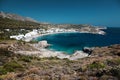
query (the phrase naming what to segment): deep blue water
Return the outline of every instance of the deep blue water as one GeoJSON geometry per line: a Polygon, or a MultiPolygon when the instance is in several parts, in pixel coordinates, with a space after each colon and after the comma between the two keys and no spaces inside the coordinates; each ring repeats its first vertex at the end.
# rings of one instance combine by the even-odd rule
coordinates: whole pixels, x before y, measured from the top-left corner
{"type": "Polygon", "coordinates": [[[103,30],[107,33],[104,35],[95,34],[85,33],[63,33],[55,34],[47,35],[40,37],[39,37],[35,39],[39,41],[43,40],[47,40],[50,45],[51,43],[51,46],[47,48],[49,49],[58,51],[62,51],[66,53],[71,54],[75,51],[77,50],[81,50],[84,47],[94,47],[98,46],[99,47],[106,46],[114,44],[120,44],[120,28],[108,28],[105,30],[103,30]]]}

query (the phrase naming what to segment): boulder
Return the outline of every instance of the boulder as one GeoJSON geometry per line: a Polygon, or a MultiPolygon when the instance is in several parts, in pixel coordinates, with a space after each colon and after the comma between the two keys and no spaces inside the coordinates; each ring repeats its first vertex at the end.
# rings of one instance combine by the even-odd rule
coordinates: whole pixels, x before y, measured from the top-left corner
{"type": "Polygon", "coordinates": [[[39,47],[40,47],[44,48],[49,46],[51,44],[48,44],[46,40],[42,40],[44,41],[39,41],[38,43],[39,47]]]}
{"type": "Polygon", "coordinates": [[[92,48],[84,47],[82,51],[88,54],[88,55],[92,55],[91,54],[93,50],[92,48]]]}

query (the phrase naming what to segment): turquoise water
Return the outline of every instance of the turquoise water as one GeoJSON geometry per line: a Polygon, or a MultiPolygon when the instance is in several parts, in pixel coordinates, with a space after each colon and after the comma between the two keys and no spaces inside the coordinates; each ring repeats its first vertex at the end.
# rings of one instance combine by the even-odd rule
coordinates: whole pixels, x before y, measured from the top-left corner
{"type": "Polygon", "coordinates": [[[47,40],[49,44],[50,44],[52,45],[48,47],[48,49],[58,51],[62,51],[69,54],[73,54],[76,50],[80,50],[84,48],[85,47],[93,47],[100,46],[98,47],[106,46],[114,44],[120,44],[120,28],[109,28],[105,30],[106,34],[104,35],[95,34],[85,33],[62,33],[56,34],[46,35],[41,37],[37,37],[36,40],[39,41],[43,40],[47,40]]]}

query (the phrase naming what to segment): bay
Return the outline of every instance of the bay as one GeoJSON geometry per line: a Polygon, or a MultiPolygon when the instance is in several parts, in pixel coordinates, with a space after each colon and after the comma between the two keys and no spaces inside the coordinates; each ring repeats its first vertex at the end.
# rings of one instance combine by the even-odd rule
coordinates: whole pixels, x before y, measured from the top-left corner
{"type": "Polygon", "coordinates": [[[48,43],[52,45],[48,47],[48,49],[57,51],[61,51],[68,54],[73,54],[75,51],[80,50],[81,50],[85,47],[98,47],[107,46],[115,44],[120,44],[120,28],[113,27],[109,27],[105,30],[103,30],[107,33],[104,35],[95,34],[87,33],[62,33],[54,34],[46,35],[41,37],[41,36],[36,38],[37,41],[47,40],[48,43]]]}

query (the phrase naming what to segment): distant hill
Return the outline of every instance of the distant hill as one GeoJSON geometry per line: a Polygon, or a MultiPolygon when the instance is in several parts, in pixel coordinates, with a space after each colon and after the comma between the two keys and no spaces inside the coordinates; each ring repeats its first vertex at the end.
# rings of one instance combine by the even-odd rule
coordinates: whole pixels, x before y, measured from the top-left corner
{"type": "Polygon", "coordinates": [[[23,17],[19,15],[15,14],[8,13],[2,12],[0,12],[0,29],[4,29],[8,28],[12,29],[10,28],[14,29],[12,28],[16,29],[19,28],[17,29],[21,28],[25,28],[23,29],[30,28],[28,29],[38,28],[41,26],[39,25],[43,23],[40,23],[37,21],[29,17],[23,17]]]}
{"type": "Polygon", "coordinates": [[[39,28],[40,26],[40,24],[38,23],[27,21],[23,21],[15,20],[7,18],[4,18],[0,17],[0,29],[7,29],[7,28],[11,29],[15,29],[19,28],[17,29],[22,28],[24,29],[29,28],[39,28]]]}
{"type": "Polygon", "coordinates": [[[39,22],[29,17],[24,17],[16,14],[3,12],[1,10],[0,15],[0,17],[5,18],[16,20],[21,21],[27,21],[34,22],[38,23],[39,22]]]}
{"type": "Polygon", "coordinates": [[[86,24],[50,24],[41,22],[41,23],[29,17],[24,17],[16,14],[3,12],[0,12],[0,29],[9,29],[7,28],[12,29],[29,29],[42,28],[46,29],[55,28],[60,28],[71,29],[69,28],[79,29],[87,27],[92,29],[93,31],[94,27],[94,26],[86,24]]]}

